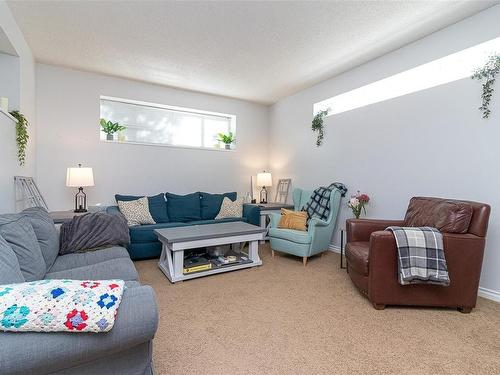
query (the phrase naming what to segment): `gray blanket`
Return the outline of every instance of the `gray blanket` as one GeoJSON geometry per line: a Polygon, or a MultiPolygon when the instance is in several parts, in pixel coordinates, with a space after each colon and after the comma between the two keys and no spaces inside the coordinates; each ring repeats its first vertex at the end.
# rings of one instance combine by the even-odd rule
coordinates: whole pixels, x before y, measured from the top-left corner
{"type": "Polygon", "coordinates": [[[130,243],[129,229],[126,220],[123,215],[115,215],[102,212],[90,213],[80,216],[75,217],[71,220],[63,223],[60,232],[60,255],[76,252],[79,252],[113,246],[123,246],[130,243]]]}

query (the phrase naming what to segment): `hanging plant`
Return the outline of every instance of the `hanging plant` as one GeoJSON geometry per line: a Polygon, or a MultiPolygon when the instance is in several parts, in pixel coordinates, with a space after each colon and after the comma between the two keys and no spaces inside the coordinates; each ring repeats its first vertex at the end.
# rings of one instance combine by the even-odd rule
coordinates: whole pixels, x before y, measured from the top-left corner
{"type": "Polygon", "coordinates": [[[9,113],[16,119],[16,140],[18,151],[18,157],[19,163],[22,167],[25,163],[26,155],[26,149],[29,138],[27,127],[29,126],[29,122],[23,114],[16,110],[9,113]]]}
{"type": "Polygon", "coordinates": [[[495,82],[497,74],[500,74],[500,55],[494,55],[489,57],[489,58],[485,65],[481,68],[475,70],[471,78],[476,79],[483,82],[482,85],[482,104],[479,108],[483,114],[483,118],[488,118],[491,112],[489,108],[490,102],[494,91],[493,86],[495,82]]]}
{"type": "Polygon", "coordinates": [[[318,132],[317,141],[316,139],[316,144],[318,147],[322,145],[324,136],[324,124],[323,126],[324,117],[326,117],[329,111],[330,110],[320,110],[314,117],[312,121],[312,125],[311,127],[313,131],[314,132],[318,132]]]}

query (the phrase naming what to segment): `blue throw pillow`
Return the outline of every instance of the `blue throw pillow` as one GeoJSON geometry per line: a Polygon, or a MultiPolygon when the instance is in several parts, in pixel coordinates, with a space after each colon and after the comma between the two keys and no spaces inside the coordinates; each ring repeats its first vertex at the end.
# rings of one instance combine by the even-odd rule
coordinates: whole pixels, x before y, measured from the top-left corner
{"type": "MultiPolygon", "coordinates": [[[[164,194],[160,192],[160,194],[153,196],[147,196],[148,200],[149,210],[151,215],[156,223],[166,223],[170,222],[169,216],[167,210],[167,205],[164,194]]],[[[115,201],[130,201],[139,199],[144,196],[132,196],[115,194],[115,201]]]]}
{"type": "Polygon", "coordinates": [[[166,193],[168,211],[169,213],[169,217],[171,222],[187,222],[197,220],[201,220],[201,215],[200,192],[184,195],[179,195],[168,193],[166,193]]]}
{"type": "Polygon", "coordinates": [[[200,193],[201,199],[201,218],[204,220],[211,220],[215,218],[218,214],[220,210],[224,197],[228,197],[231,201],[235,201],[237,197],[237,192],[231,192],[220,194],[214,194],[203,192],[200,193]]]}

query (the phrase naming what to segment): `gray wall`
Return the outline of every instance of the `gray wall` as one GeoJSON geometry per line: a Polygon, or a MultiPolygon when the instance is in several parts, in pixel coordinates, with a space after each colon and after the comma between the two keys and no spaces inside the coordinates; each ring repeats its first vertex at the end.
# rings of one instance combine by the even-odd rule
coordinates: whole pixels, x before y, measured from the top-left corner
{"type": "Polygon", "coordinates": [[[90,204],[102,203],[107,204],[114,203],[114,193],[131,194],[155,194],[166,191],[184,193],[202,190],[215,192],[228,191],[246,192],[250,190],[250,176],[267,167],[268,159],[268,107],[262,105],[216,96],[202,94],[52,66],[37,64],[37,109],[38,135],[37,172],[39,185],[51,210],[72,208],[75,191],[65,186],[66,168],[81,163],[94,169],[95,187],[86,188],[90,204]],[[237,115],[237,149],[233,152],[175,148],[170,147],[109,143],[99,141],[100,95],[117,97],[237,115]]]}
{"type": "MultiPolygon", "coordinates": [[[[482,119],[479,111],[481,87],[478,82],[466,79],[329,117],[325,121],[325,144],[318,149],[315,145],[315,136],[310,129],[313,103],[353,89],[488,40],[500,36],[500,6],[496,6],[414,43],[327,81],[282,100],[271,107],[271,134],[270,167],[276,177],[292,177],[294,185],[309,188],[335,181],[346,182],[352,194],[358,189],[372,196],[372,202],[368,208],[368,218],[401,218],[404,214],[409,198],[416,195],[423,195],[476,200],[489,203],[493,207],[481,282],[483,288],[500,291],[500,236],[498,207],[500,202],[500,170],[497,164],[500,154],[498,143],[500,136],[500,87],[497,82],[497,92],[492,104],[492,117],[486,121],[482,119]]],[[[339,230],[351,214],[344,204],[333,241],[333,245],[339,245],[339,230]]]]}

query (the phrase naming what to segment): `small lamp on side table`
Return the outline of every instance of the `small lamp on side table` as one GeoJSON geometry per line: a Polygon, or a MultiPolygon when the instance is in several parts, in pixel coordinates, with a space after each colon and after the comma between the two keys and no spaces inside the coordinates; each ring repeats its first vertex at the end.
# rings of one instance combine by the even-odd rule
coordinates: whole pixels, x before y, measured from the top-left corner
{"type": "Polygon", "coordinates": [[[268,195],[267,191],[266,186],[268,187],[272,186],[272,176],[270,172],[263,171],[263,172],[257,174],[257,186],[262,186],[262,189],[260,193],[260,203],[263,204],[267,204],[267,195],[268,195]]]}
{"type": "Polygon", "coordinates": [[[93,172],[92,168],[83,168],[79,163],[77,168],[67,168],[67,173],[66,186],[71,187],[78,187],[78,191],[75,197],[75,207],[74,212],[87,212],[87,202],[86,195],[83,190],[83,187],[94,186],[93,172]]]}

